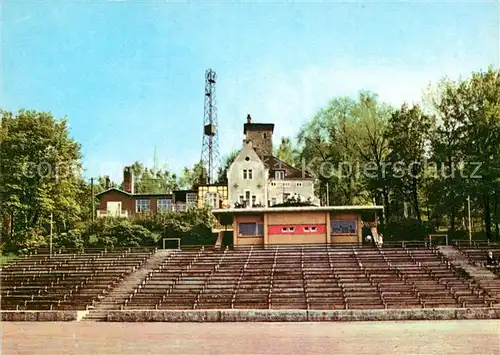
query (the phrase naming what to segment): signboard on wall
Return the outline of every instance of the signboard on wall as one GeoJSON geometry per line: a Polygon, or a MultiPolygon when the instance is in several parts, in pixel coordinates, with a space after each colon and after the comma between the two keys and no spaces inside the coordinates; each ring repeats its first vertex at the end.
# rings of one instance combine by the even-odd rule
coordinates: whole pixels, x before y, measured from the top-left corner
{"type": "Polygon", "coordinates": [[[342,233],[347,234],[345,233],[353,234],[357,233],[357,220],[355,219],[353,220],[332,220],[331,223],[331,233],[334,234],[340,234],[342,233]]]}

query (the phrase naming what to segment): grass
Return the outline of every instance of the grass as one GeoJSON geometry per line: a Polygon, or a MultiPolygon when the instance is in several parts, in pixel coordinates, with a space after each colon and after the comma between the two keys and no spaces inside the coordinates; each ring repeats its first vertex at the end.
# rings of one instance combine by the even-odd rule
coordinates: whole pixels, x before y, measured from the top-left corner
{"type": "Polygon", "coordinates": [[[0,267],[2,267],[9,263],[18,258],[18,255],[14,254],[7,254],[5,255],[1,255],[0,258],[0,267]]]}

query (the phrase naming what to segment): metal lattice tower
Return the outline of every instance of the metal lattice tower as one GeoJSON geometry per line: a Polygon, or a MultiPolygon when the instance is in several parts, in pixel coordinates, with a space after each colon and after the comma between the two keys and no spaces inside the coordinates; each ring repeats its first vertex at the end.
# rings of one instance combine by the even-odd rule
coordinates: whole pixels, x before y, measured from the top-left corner
{"type": "Polygon", "coordinates": [[[208,184],[214,183],[216,179],[218,160],[219,162],[219,151],[217,127],[217,119],[216,96],[215,88],[216,80],[216,73],[212,69],[208,69],[205,74],[205,90],[204,113],[204,122],[203,139],[201,159],[203,168],[202,181],[208,184]]]}

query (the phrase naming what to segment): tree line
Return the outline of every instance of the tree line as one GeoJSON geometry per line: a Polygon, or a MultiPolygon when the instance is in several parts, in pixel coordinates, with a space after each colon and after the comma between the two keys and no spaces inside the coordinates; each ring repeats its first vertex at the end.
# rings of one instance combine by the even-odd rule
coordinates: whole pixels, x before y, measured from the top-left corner
{"type": "Polygon", "coordinates": [[[351,205],[375,203],[383,206],[382,227],[392,234],[406,233],[414,227],[419,233],[444,231],[455,237],[465,236],[468,226],[468,202],[471,206],[471,223],[473,231],[484,238],[499,240],[500,162],[500,72],[490,67],[487,71],[473,72],[468,79],[452,80],[446,78],[428,87],[423,96],[421,104],[404,104],[399,107],[393,107],[380,101],[375,93],[362,91],[356,99],[345,97],[335,97],[299,130],[295,146],[289,138],[283,138],[275,153],[280,159],[314,172],[317,179],[316,193],[331,205],[351,205]]]}
{"type": "MultiPolygon", "coordinates": [[[[467,79],[453,80],[445,78],[428,88],[420,104],[405,104],[397,108],[380,101],[376,93],[361,90],[358,97],[334,97],[301,127],[295,139],[283,138],[275,150],[275,155],[283,161],[312,172],[316,178],[316,194],[325,204],[338,205],[378,204],[385,206],[381,224],[386,235],[422,235],[429,232],[443,230],[456,237],[466,236],[468,221],[468,203],[471,207],[471,224],[478,237],[499,240],[500,158],[500,70],[490,68],[486,71],[473,72],[467,79]]],[[[50,113],[31,110],[21,110],[16,113],[0,111],[0,234],[2,245],[24,248],[44,242],[51,220],[54,233],[68,238],[69,233],[92,236],[92,199],[90,181],[79,173],[82,169],[81,145],[69,136],[67,119],[56,119],[50,113]]],[[[176,175],[167,168],[153,169],[135,161],[131,166],[135,177],[135,191],[152,193],[165,192],[190,187],[202,181],[203,169],[200,162],[176,175]]],[[[225,182],[227,169],[238,153],[235,149],[222,160],[218,174],[219,182],[225,182]]],[[[105,176],[95,178],[95,193],[112,186],[119,187],[121,182],[106,181],[105,176]]],[[[190,227],[179,222],[175,230],[186,232],[190,227]]],[[[171,220],[182,221],[181,217],[170,215],[171,220]]]]}

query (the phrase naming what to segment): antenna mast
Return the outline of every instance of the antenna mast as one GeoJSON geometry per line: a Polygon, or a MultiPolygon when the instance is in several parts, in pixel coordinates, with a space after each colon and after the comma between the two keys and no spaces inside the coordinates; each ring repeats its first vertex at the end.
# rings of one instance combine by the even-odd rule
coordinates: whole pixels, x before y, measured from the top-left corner
{"type": "Polygon", "coordinates": [[[208,69],[205,74],[205,90],[204,113],[204,122],[203,139],[201,159],[203,169],[201,182],[204,183],[210,184],[215,183],[217,171],[217,166],[219,158],[219,151],[217,129],[217,119],[216,96],[215,86],[216,82],[216,73],[212,69],[208,69]]]}

